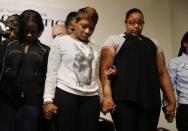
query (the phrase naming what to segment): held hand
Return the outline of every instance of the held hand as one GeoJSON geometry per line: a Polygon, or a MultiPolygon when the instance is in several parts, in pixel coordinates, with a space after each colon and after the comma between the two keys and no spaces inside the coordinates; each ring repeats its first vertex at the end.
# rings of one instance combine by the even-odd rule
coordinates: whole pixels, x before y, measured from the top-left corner
{"type": "Polygon", "coordinates": [[[175,106],[171,105],[169,105],[164,107],[163,106],[163,110],[165,117],[165,119],[168,120],[166,121],[170,123],[173,122],[173,121],[175,117],[175,106]]]}
{"type": "Polygon", "coordinates": [[[110,97],[105,97],[103,98],[102,107],[102,112],[105,114],[109,112],[112,112],[112,114],[115,110],[116,105],[115,104],[112,98],[110,97]]]}
{"type": "Polygon", "coordinates": [[[107,77],[110,78],[111,78],[117,74],[117,70],[115,66],[114,65],[110,67],[107,72],[107,77]]]}
{"type": "Polygon", "coordinates": [[[58,109],[56,105],[52,103],[48,103],[43,105],[43,109],[44,117],[47,119],[51,119],[56,113],[57,115],[57,111],[58,109]]]}

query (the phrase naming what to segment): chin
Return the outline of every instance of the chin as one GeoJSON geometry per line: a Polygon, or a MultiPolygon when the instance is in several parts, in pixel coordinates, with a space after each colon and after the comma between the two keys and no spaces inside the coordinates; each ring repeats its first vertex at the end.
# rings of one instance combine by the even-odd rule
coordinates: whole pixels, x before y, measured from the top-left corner
{"type": "Polygon", "coordinates": [[[90,40],[87,38],[82,38],[81,41],[84,42],[88,42],[90,40]]]}
{"type": "Polygon", "coordinates": [[[29,39],[26,41],[30,44],[37,42],[36,41],[36,39],[29,39]]]}
{"type": "Polygon", "coordinates": [[[134,34],[130,34],[135,37],[136,37],[140,36],[140,32],[139,34],[132,33],[134,34]]]}

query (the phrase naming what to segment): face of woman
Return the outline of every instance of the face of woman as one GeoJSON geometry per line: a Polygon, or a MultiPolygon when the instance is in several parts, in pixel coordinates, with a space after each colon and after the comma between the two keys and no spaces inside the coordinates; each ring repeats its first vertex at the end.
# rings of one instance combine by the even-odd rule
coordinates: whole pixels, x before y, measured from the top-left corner
{"type": "Polygon", "coordinates": [[[87,42],[89,38],[93,33],[95,28],[95,24],[90,20],[86,19],[82,18],[84,19],[80,19],[79,21],[75,22],[75,29],[73,33],[74,37],[78,40],[83,42],[87,42]]]}
{"type": "Polygon", "coordinates": [[[128,18],[125,24],[126,24],[126,33],[136,37],[140,35],[142,31],[144,23],[144,17],[141,13],[137,12],[133,13],[128,17],[128,18]]]}
{"type": "Polygon", "coordinates": [[[185,53],[188,54],[188,43],[186,42],[184,42],[183,45],[185,49],[185,53]]]}
{"type": "Polygon", "coordinates": [[[41,33],[39,32],[38,25],[35,23],[31,21],[30,21],[26,23],[24,30],[24,38],[25,42],[30,43],[31,43],[37,40],[41,33]]]}
{"type": "Polygon", "coordinates": [[[66,32],[68,34],[72,34],[74,30],[74,26],[75,22],[73,21],[71,21],[67,27],[66,32]]]}

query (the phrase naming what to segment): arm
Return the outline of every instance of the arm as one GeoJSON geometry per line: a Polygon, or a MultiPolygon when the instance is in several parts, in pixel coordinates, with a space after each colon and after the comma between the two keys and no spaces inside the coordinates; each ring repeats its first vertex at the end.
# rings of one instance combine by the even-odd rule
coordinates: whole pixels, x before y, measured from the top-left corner
{"type": "Polygon", "coordinates": [[[1,44],[0,42],[0,80],[1,82],[1,78],[3,74],[3,66],[6,52],[7,48],[7,42],[6,44],[4,40],[1,44]]]}
{"type": "Polygon", "coordinates": [[[168,122],[172,122],[174,117],[175,117],[176,101],[173,89],[171,82],[170,77],[167,70],[164,56],[163,52],[157,52],[157,63],[158,71],[160,79],[161,84],[161,88],[167,99],[167,101],[168,105],[164,108],[165,118],[166,118],[168,122]]]}
{"type": "Polygon", "coordinates": [[[103,90],[103,96],[102,109],[103,113],[106,113],[112,110],[113,112],[115,108],[115,105],[112,98],[111,86],[111,82],[108,76],[109,76],[109,71],[111,67],[113,64],[115,56],[115,48],[113,47],[107,46],[102,48],[100,62],[99,75],[101,82],[103,90]]]}
{"type": "MultiPolygon", "coordinates": [[[[168,67],[168,72],[169,74],[171,79],[172,85],[173,88],[175,93],[177,93],[176,90],[177,90],[176,88],[177,84],[176,86],[177,72],[177,70],[176,72],[177,69],[177,65],[172,61],[170,61],[168,67]]],[[[163,92],[163,97],[162,101],[163,107],[167,106],[168,104],[167,99],[164,93],[163,92]]]]}
{"type": "Polygon", "coordinates": [[[174,91],[176,92],[177,89],[176,88],[177,84],[176,86],[177,72],[177,64],[176,64],[172,61],[169,63],[168,70],[171,80],[173,87],[174,91]]]}
{"type": "Polygon", "coordinates": [[[42,74],[43,78],[42,83],[43,93],[44,95],[44,89],[46,77],[47,69],[48,59],[50,48],[48,46],[44,46],[46,50],[45,54],[44,55],[42,69],[42,74]]]}
{"type": "Polygon", "coordinates": [[[0,82],[4,71],[4,65],[6,60],[8,48],[8,46],[12,45],[11,44],[17,43],[19,42],[15,39],[8,39],[8,38],[3,41],[2,42],[1,44],[0,42],[0,82]]]}
{"type": "Polygon", "coordinates": [[[49,119],[55,114],[56,114],[58,109],[56,105],[53,104],[53,100],[55,96],[56,85],[58,72],[61,64],[61,50],[59,42],[59,39],[55,39],[52,44],[48,59],[47,73],[46,78],[45,84],[44,97],[43,95],[44,99],[43,110],[45,118],[49,119]]]}

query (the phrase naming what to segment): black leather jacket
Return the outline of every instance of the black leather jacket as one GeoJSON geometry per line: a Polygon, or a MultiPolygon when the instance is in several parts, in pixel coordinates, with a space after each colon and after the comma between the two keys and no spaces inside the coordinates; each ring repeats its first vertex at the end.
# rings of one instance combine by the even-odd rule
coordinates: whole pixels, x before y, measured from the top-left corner
{"type": "Polygon", "coordinates": [[[23,44],[18,41],[19,40],[13,39],[8,39],[4,41],[3,41],[0,47],[0,102],[1,100],[5,101],[5,99],[9,101],[9,97],[11,102],[20,97],[25,97],[26,104],[31,104],[38,105],[42,103],[42,98],[44,89],[44,85],[46,76],[47,66],[48,56],[50,48],[47,46],[43,44],[38,41],[30,46],[30,47],[27,54],[22,53],[23,48],[23,44]],[[24,93],[25,96],[20,96],[24,93]],[[1,99],[1,96],[3,96],[3,99],[1,99]]]}

